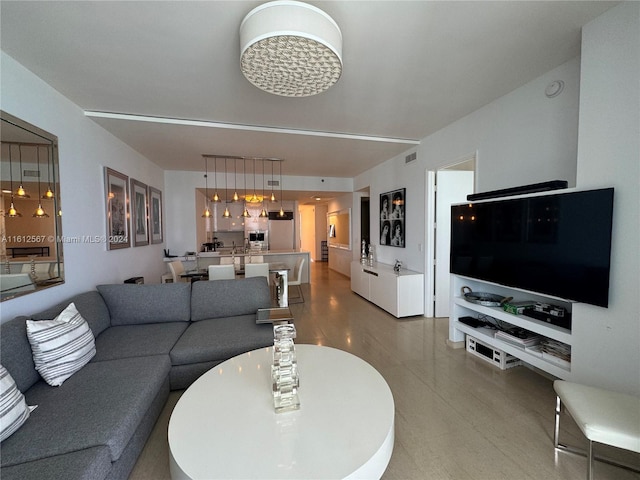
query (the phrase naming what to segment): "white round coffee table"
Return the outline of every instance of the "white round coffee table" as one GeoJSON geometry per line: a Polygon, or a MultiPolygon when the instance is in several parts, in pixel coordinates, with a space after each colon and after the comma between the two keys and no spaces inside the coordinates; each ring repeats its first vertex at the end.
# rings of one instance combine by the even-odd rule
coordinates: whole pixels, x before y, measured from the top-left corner
{"type": "Polygon", "coordinates": [[[381,375],[370,365],[356,356],[334,348],[301,344],[296,346],[300,383],[299,396],[301,405],[299,410],[275,414],[272,394],[271,378],[272,348],[264,348],[240,355],[218,365],[194,382],[183,394],[172,413],[168,429],[171,479],[283,479],[380,478],[388,465],[394,445],[394,402],[390,389],[381,375]]]}

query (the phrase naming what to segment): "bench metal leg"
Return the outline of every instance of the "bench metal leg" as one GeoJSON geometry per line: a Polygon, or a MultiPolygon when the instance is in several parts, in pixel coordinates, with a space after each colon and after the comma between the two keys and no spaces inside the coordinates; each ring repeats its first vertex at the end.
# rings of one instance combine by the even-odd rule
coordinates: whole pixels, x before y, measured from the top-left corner
{"type": "Polygon", "coordinates": [[[588,464],[587,469],[587,480],[593,480],[593,473],[595,460],[638,473],[640,473],[640,470],[635,465],[619,462],[603,457],[594,455],[594,442],[589,439],[588,446],[588,450],[586,451],[560,443],[559,439],[560,419],[560,415],[562,408],[561,398],[557,395],[556,400],[555,416],[554,433],[554,449],[567,452],[587,457],[588,464]]]}

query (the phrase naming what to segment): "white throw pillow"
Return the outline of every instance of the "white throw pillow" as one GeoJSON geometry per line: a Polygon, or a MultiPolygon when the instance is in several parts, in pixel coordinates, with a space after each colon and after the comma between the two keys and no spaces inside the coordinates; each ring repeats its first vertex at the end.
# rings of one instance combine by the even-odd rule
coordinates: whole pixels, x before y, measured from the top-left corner
{"type": "Polygon", "coordinates": [[[26,402],[24,395],[18,390],[14,380],[6,368],[0,365],[0,442],[5,440],[22,426],[28,418],[33,407],[29,407],[26,402]]]}
{"type": "Polygon", "coordinates": [[[47,383],[53,386],[59,386],[91,360],[96,353],[94,336],[85,319],[79,314],[73,302],[63,311],[54,320],[26,321],[27,335],[32,348],[33,357],[36,369],[47,383]]]}

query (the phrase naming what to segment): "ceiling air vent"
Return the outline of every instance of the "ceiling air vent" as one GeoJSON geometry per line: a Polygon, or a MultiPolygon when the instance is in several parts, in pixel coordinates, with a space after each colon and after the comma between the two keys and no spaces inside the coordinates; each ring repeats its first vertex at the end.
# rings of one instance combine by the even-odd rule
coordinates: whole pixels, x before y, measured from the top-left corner
{"type": "Polygon", "coordinates": [[[408,164],[416,160],[417,158],[417,154],[418,153],[414,152],[405,157],[405,164],[408,164]]]}
{"type": "Polygon", "coordinates": [[[38,177],[40,176],[38,170],[24,170],[22,174],[26,177],[38,177]]]}
{"type": "Polygon", "coordinates": [[[279,180],[268,180],[267,183],[268,186],[274,186],[278,187],[280,183],[279,180]]]}

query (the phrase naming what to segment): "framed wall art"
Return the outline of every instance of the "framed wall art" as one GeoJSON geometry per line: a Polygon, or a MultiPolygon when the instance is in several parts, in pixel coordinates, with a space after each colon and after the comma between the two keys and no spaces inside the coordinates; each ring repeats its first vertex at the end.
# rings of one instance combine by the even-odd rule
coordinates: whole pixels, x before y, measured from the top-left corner
{"type": "Polygon", "coordinates": [[[148,187],[149,197],[149,217],[150,239],[150,244],[158,244],[163,242],[163,229],[162,206],[162,192],[158,189],[150,186],[148,187]]]}
{"type": "Polygon", "coordinates": [[[134,246],[143,246],[149,244],[148,217],[147,216],[148,192],[147,185],[131,178],[131,195],[132,201],[131,224],[131,228],[134,246]]]}
{"type": "Polygon", "coordinates": [[[128,185],[129,181],[128,177],[105,166],[104,170],[105,182],[107,231],[106,232],[106,245],[108,250],[126,248],[130,246],[128,219],[129,192],[128,185]]]}
{"type": "Polygon", "coordinates": [[[399,247],[404,248],[405,246],[406,188],[396,190],[380,194],[380,245],[399,247]]]}

